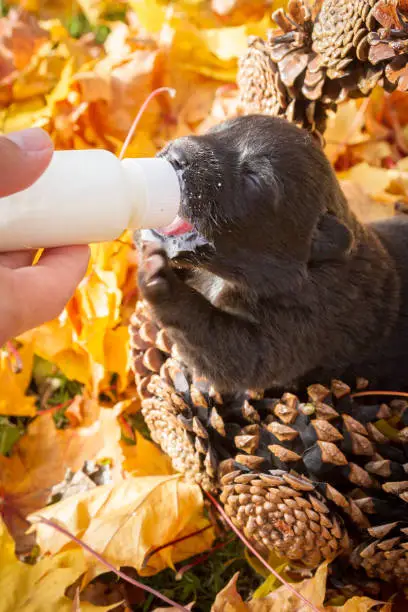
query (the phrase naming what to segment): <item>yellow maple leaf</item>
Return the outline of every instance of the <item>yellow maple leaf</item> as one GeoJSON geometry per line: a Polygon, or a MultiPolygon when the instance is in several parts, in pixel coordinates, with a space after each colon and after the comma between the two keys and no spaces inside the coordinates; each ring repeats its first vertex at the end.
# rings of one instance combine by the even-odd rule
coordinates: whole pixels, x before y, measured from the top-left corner
{"type": "Polygon", "coordinates": [[[103,347],[105,364],[106,380],[102,382],[102,388],[109,387],[111,374],[116,373],[118,377],[117,391],[122,394],[129,385],[130,359],[129,336],[128,325],[121,325],[114,329],[108,329],[105,334],[103,347]]]}
{"type": "Polygon", "coordinates": [[[172,11],[168,11],[165,5],[156,0],[149,0],[149,2],[145,2],[144,0],[130,0],[129,4],[136,14],[139,22],[144,30],[152,34],[158,34],[170,16],[172,11]]]}
{"type": "MultiPolygon", "coordinates": [[[[201,29],[220,28],[245,24],[256,22],[263,18],[270,20],[270,2],[266,0],[220,0],[213,0],[209,2],[202,2],[202,0],[175,0],[169,7],[157,0],[130,0],[129,3],[136,15],[143,28],[150,33],[158,34],[166,24],[170,24],[174,11],[185,20],[201,29]]],[[[287,0],[274,0],[273,5],[274,10],[287,5],[287,0]]]]}
{"type": "Polygon", "coordinates": [[[381,198],[385,196],[385,193],[389,186],[391,181],[390,171],[384,168],[371,167],[368,163],[363,162],[354,166],[348,171],[343,173],[339,173],[339,178],[345,178],[361,186],[365,192],[375,198],[381,198]]]}
{"type": "Polygon", "coordinates": [[[94,24],[97,23],[103,14],[107,9],[109,1],[105,0],[77,0],[80,7],[86,16],[90,23],[94,24]]]}
{"type": "Polygon", "coordinates": [[[360,184],[347,180],[340,180],[341,187],[346,197],[350,207],[356,216],[363,222],[368,223],[389,217],[394,215],[394,208],[389,203],[376,200],[368,195],[360,184]]]}
{"type": "Polygon", "coordinates": [[[174,32],[172,42],[172,54],[176,59],[177,63],[185,70],[189,70],[220,81],[234,83],[236,79],[238,59],[246,50],[248,37],[252,35],[265,36],[272,22],[268,16],[258,22],[232,27],[201,29],[190,23],[181,17],[174,17],[171,22],[174,32]]]}
{"type": "Polygon", "coordinates": [[[223,61],[227,62],[237,58],[243,54],[247,47],[247,26],[239,26],[237,27],[210,29],[202,32],[202,37],[210,52],[223,61]]]}
{"type": "MultiPolygon", "coordinates": [[[[151,575],[167,567],[174,567],[174,563],[199,553],[209,548],[215,536],[212,528],[175,545],[167,547],[150,557],[146,568],[144,562],[147,554],[153,549],[201,529],[210,524],[203,516],[203,498],[199,486],[184,482],[181,476],[177,474],[164,476],[132,477],[119,484],[102,486],[85,493],[76,495],[35,513],[29,517],[37,536],[37,540],[43,552],[54,554],[68,546],[74,546],[71,541],[48,525],[36,522],[40,516],[56,521],[85,542],[115,566],[132,566],[142,575],[151,575]]],[[[89,555],[88,560],[91,574],[101,570],[93,557],[89,555]]]]}
{"type": "Polygon", "coordinates": [[[404,169],[404,163],[402,159],[395,168],[389,169],[371,166],[366,161],[355,165],[349,170],[338,174],[339,178],[349,180],[361,186],[362,189],[376,201],[386,203],[393,205],[401,196],[405,198],[408,197],[408,174],[404,169]]]}
{"type": "Polygon", "coordinates": [[[53,44],[48,42],[31,58],[30,62],[13,85],[12,93],[14,101],[25,100],[37,95],[48,94],[58,83],[60,79],[60,75],[66,63],[66,58],[62,55],[56,53],[53,49],[53,44]]]}
{"type": "MultiPolygon", "coordinates": [[[[0,516],[0,612],[44,612],[69,612],[73,610],[72,601],[64,595],[66,588],[72,584],[87,570],[83,550],[64,551],[52,557],[41,560],[36,565],[29,565],[19,561],[15,555],[14,542],[0,516]]],[[[86,603],[81,603],[81,610],[107,611],[113,608],[118,604],[107,606],[99,607],[86,603]]]]}
{"type": "Polygon", "coordinates": [[[59,318],[26,333],[19,337],[24,341],[32,343],[33,351],[39,356],[53,363],[63,372],[65,376],[71,380],[75,380],[92,388],[92,365],[88,351],[79,344],[77,335],[72,323],[64,312],[59,318]]]}
{"type": "MultiPolygon", "coordinates": [[[[228,52],[224,49],[222,54],[224,58],[217,55],[211,51],[205,38],[206,33],[181,18],[175,17],[172,23],[174,29],[173,34],[171,48],[171,59],[185,70],[200,74],[204,76],[224,82],[234,82],[236,77],[237,67],[237,59],[235,55],[226,59],[228,52]]],[[[239,39],[242,43],[242,33],[239,29],[238,34],[239,39]]],[[[217,51],[221,53],[220,46],[217,51]]],[[[228,38],[233,41],[233,36],[228,38]]],[[[215,45],[214,50],[218,49],[215,45]]],[[[227,38],[226,34],[223,38],[227,38]]]]}
{"type": "Polygon", "coordinates": [[[83,318],[91,321],[97,318],[104,318],[112,325],[118,322],[119,314],[119,307],[122,295],[117,285],[116,275],[112,272],[100,269],[95,266],[90,274],[82,282],[79,286],[76,295],[78,306],[82,312],[83,318]]]}
{"type": "Polygon", "coordinates": [[[215,18],[215,14],[203,7],[202,3],[184,2],[176,2],[173,8],[164,6],[160,3],[154,0],[148,3],[140,0],[134,0],[129,3],[135,12],[139,22],[149,33],[160,35],[161,43],[166,45],[170,52],[170,60],[182,70],[200,74],[206,77],[226,82],[234,82],[236,75],[238,58],[245,50],[247,46],[247,37],[251,35],[265,35],[272,24],[270,16],[266,10],[259,21],[249,22],[239,26],[219,27],[221,23],[215,18]]]}
{"type": "Polygon", "coordinates": [[[31,379],[33,360],[33,348],[30,344],[26,343],[18,350],[22,363],[22,368],[21,372],[13,372],[12,365],[9,355],[6,349],[0,349],[0,387],[1,391],[0,400],[0,414],[11,416],[34,416],[36,413],[35,397],[26,395],[27,388],[31,379]]]}
{"type": "Polygon", "coordinates": [[[58,17],[59,18],[67,18],[72,15],[73,9],[73,4],[72,0],[20,0],[20,4],[22,8],[33,13],[37,13],[40,18],[45,19],[58,17]]]}
{"type": "Polygon", "coordinates": [[[2,132],[7,133],[24,129],[31,127],[33,124],[40,125],[47,115],[47,108],[45,98],[42,96],[35,96],[29,100],[12,103],[2,112],[2,132]]]}
{"type": "Polygon", "coordinates": [[[247,50],[248,36],[266,36],[267,31],[271,26],[270,16],[266,16],[258,22],[250,23],[246,23],[240,26],[236,26],[203,30],[201,32],[202,39],[211,53],[221,60],[227,62],[231,60],[237,61],[247,50]]]}
{"type": "Polygon", "coordinates": [[[123,469],[134,476],[138,476],[169,475],[174,474],[174,470],[170,458],[164,453],[154,444],[143,437],[137,430],[135,433],[135,443],[131,445],[121,442],[121,446],[124,456],[124,460],[122,465],[123,469]]]}
{"type": "MultiPolygon", "coordinates": [[[[270,7],[268,0],[252,0],[249,2],[246,0],[211,0],[211,8],[216,14],[228,19],[228,23],[233,24],[247,22],[253,20],[258,19],[267,12],[270,7]]],[[[275,0],[273,4],[274,11],[282,7],[286,8],[287,0],[275,0]]]]}
{"type": "MultiPolygon", "coordinates": [[[[121,351],[115,351],[114,343],[115,335],[112,331],[120,322],[120,307],[122,299],[122,293],[117,285],[117,278],[114,272],[104,270],[94,267],[93,271],[79,286],[75,295],[81,325],[77,333],[77,343],[87,351],[91,363],[92,379],[91,387],[96,393],[105,375],[105,349],[110,347],[111,351],[107,356],[110,360],[108,365],[116,371],[116,367],[112,361],[112,357],[117,353],[121,355],[121,361],[118,365],[122,379],[126,374],[122,370],[127,368],[127,359],[122,356],[127,344],[123,346],[121,351]],[[107,340],[108,347],[104,342],[107,332],[111,332],[107,340]]],[[[123,339],[123,333],[119,333],[119,340],[123,339]]]]}
{"type": "Polygon", "coordinates": [[[67,98],[73,74],[77,70],[94,56],[99,54],[101,48],[90,45],[70,39],[66,29],[59,20],[37,22],[31,14],[28,18],[26,12],[11,11],[8,17],[1,20],[0,24],[13,24],[0,30],[0,58],[3,47],[7,47],[13,65],[19,62],[23,67],[13,72],[0,88],[0,98],[8,107],[2,111],[3,121],[3,129],[5,133],[37,125],[52,131],[54,126],[50,122],[58,101],[67,98]]]}
{"type": "Polygon", "coordinates": [[[47,97],[47,107],[50,114],[52,114],[58,101],[66,99],[69,93],[72,79],[74,72],[74,67],[75,65],[74,60],[71,56],[66,62],[60,74],[60,78],[57,84],[52,91],[47,97]]]}
{"type": "Polygon", "coordinates": [[[104,270],[115,272],[117,279],[117,284],[121,289],[125,282],[128,269],[134,265],[131,260],[131,256],[133,252],[133,233],[128,230],[121,235],[120,239],[109,243],[95,244],[91,244],[92,260],[91,265],[104,270]]]}
{"type": "Polygon", "coordinates": [[[330,114],[325,135],[325,152],[330,161],[334,163],[339,155],[344,152],[344,147],[365,142],[369,141],[369,136],[363,132],[365,116],[360,110],[360,103],[355,100],[349,100],[339,106],[335,114],[330,114]]]}

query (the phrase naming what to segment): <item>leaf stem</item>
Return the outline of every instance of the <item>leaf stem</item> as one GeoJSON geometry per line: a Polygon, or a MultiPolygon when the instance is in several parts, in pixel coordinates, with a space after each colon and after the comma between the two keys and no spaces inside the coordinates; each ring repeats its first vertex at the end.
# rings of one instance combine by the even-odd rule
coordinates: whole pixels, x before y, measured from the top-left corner
{"type": "Polygon", "coordinates": [[[127,582],[143,590],[148,592],[173,607],[183,612],[190,612],[188,609],[171,600],[153,588],[138,581],[130,577],[125,573],[115,568],[116,567],[106,560],[98,553],[87,544],[63,527],[57,523],[40,515],[37,515],[37,522],[50,526],[70,539],[87,551],[99,561],[103,565],[127,582]]]}
{"type": "Polygon", "coordinates": [[[40,416],[49,413],[53,413],[59,410],[64,408],[68,408],[73,402],[73,401],[74,400],[70,399],[55,405],[48,408],[38,410],[37,412],[37,416],[40,416]]]}
{"type": "Polygon", "coordinates": [[[206,531],[212,527],[211,524],[196,531],[181,537],[172,540],[154,549],[147,553],[143,561],[142,568],[144,569],[151,558],[154,555],[170,546],[174,545],[196,536],[206,531]]]}
{"type": "Polygon", "coordinates": [[[120,152],[119,156],[119,160],[122,160],[131,141],[142,116],[151,100],[159,94],[165,92],[167,92],[173,99],[176,94],[176,90],[172,88],[168,87],[160,87],[150,93],[148,97],[146,98],[138,112],[136,117],[130,129],[120,152]]]}

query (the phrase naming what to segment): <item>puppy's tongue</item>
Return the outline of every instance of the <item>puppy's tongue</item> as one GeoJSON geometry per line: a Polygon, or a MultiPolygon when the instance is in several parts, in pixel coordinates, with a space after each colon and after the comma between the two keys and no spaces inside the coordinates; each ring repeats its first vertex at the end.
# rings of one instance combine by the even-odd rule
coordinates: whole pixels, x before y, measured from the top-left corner
{"type": "Polygon", "coordinates": [[[184,234],[193,230],[194,229],[192,225],[180,217],[176,216],[172,223],[165,227],[159,229],[162,234],[169,236],[175,236],[184,234]]]}

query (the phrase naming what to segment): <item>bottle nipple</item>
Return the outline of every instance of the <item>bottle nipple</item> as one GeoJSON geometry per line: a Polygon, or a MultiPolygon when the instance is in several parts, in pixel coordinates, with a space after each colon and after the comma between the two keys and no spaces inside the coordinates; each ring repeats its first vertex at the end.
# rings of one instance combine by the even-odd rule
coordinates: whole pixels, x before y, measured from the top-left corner
{"type": "Polygon", "coordinates": [[[165,158],[127,158],[121,162],[127,178],[132,196],[132,212],[129,224],[129,229],[156,229],[169,225],[177,216],[179,209],[181,196],[180,185],[176,170],[165,158]]]}

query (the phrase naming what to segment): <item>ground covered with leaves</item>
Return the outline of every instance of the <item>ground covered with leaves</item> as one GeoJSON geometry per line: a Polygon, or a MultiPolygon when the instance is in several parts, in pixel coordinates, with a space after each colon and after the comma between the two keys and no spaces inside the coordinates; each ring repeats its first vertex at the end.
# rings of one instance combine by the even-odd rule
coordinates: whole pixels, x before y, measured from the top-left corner
{"type": "MultiPolygon", "coordinates": [[[[129,232],[111,244],[93,245],[89,271],[60,317],[7,343],[0,352],[0,612],[52,610],[153,610],[165,604],[153,593],[143,591],[136,580],[182,606],[193,604],[196,610],[289,611],[309,609],[267,573],[230,532],[221,528],[198,486],[185,482],[151,441],[141,415],[129,363],[128,322],[137,299],[136,275],[137,257],[129,232]]],[[[150,92],[165,85],[176,89],[175,99],[160,94],[149,104],[126,154],[130,156],[152,156],[171,138],[199,132],[239,111],[236,80],[237,62],[252,34],[264,36],[272,25],[270,1],[262,0],[187,0],[181,1],[135,0],[112,2],[101,0],[24,0],[14,4],[0,3],[0,127],[3,133],[36,125],[47,129],[58,149],[106,148],[118,155],[135,116],[150,92]]],[[[393,214],[395,201],[408,202],[408,96],[375,91],[368,100],[346,102],[329,122],[326,150],[358,215],[369,220],[393,214]]],[[[296,587],[315,607],[324,608],[327,567],[322,565],[314,578],[308,577],[296,587]]],[[[350,611],[392,608],[362,597],[336,598],[324,609],[350,611]]],[[[271,560],[288,581],[295,581],[280,560],[271,560]]],[[[274,9],[287,3],[280,0],[273,3],[274,9]]]]}

